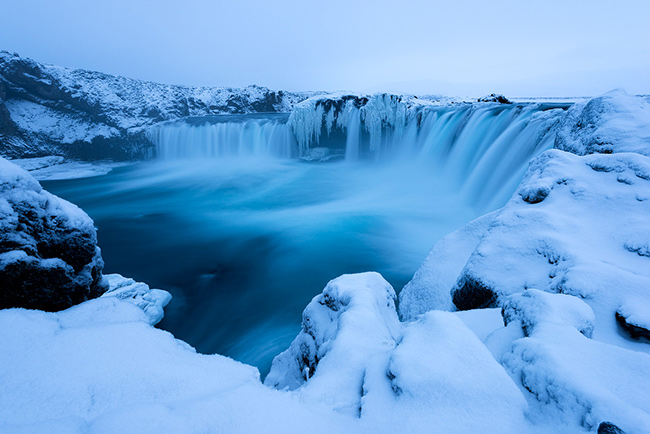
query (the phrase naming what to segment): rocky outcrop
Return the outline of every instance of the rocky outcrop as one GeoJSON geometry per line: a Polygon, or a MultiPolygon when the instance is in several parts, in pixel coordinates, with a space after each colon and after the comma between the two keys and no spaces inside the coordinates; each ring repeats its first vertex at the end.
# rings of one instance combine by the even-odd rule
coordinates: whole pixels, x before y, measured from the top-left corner
{"type": "Polygon", "coordinates": [[[22,169],[0,157],[0,308],[19,307],[52,311],[61,310],[89,299],[98,297],[108,289],[108,284],[102,275],[103,263],[97,243],[96,231],[92,220],[81,209],[70,203],[46,192],[34,178],[22,169]]]}
{"type": "Polygon", "coordinates": [[[0,155],[13,158],[42,156],[54,154],[83,159],[127,159],[147,155],[151,144],[144,131],[149,126],[159,122],[186,117],[225,113],[288,112],[297,103],[312,94],[274,91],[256,85],[239,89],[231,88],[190,87],[160,84],[84,70],[64,68],[43,64],[0,50],[0,155]]]}
{"type": "Polygon", "coordinates": [[[511,104],[513,103],[504,96],[505,95],[492,93],[492,94],[477,99],[478,102],[495,102],[503,104],[511,104]]]}

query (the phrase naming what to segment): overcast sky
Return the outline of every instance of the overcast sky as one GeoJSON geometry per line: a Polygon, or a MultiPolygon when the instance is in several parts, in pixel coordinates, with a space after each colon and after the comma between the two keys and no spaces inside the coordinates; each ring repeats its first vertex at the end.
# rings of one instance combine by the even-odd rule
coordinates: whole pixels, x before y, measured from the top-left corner
{"type": "Polygon", "coordinates": [[[650,0],[506,0],[486,1],[452,0],[446,2],[409,0],[390,1],[230,0],[16,0],[3,2],[0,18],[0,48],[44,62],[175,84],[223,86],[261,85],[276,89],[299,90],[350,90],[371,92],[381,90],[473,96],[494,92],[515,96],[572,96],[600,94],[618,86],[632,93],[650,94],[650,0]]]}

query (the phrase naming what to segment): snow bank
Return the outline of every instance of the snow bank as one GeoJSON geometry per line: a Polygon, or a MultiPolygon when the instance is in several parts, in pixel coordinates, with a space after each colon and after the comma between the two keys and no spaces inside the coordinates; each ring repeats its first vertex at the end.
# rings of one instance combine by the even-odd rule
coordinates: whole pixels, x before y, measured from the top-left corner
{"type": "Polygon", "coordinates": [[[12,159],[11,162],[28,171],[36,179],[40,181],[45,180],[54,180],[84,178],[89,177],[105,175],[115,168],[130,164],[123,162],[115,162],[101,161],[93,162],[69,161],[60,156],[48,156],[41,157],[18,159],[12,159]]]}
{"type": "Polygon", "coordinates": [[[102,433],[218,432],[239,433],[261,432],[268,428],[273,432],[299,432],[312,423],[314,432],[346,432],[335,414],[326,419],[317,408],[309,408],[278,392],[274,392],[260,384],[258,370],[218,355],[201,355],[168,333],[149,326],[150,318],[138,307],[114,297],[102,297],[57,313],[11,309],[0,311],[0,432],[79,432],[102,433]]]}
{"type": "MultiPolygon", "coordinates": [[[[12,309],[0,310],[0,432],[157,433],[161,432],[302,433],[306,429],[315,433],[355,433],[430,432],[432,426],[447,434],[476,431],[514,433],[529,432],[524,415],[527,406],[517,387],[477,338],[453,313],[432,312],[403,329],[396,317],[393,290],[376,272],[338,277],[309,305],[304,318],[315,344],[321,356],[310,378],[294,391],[276,391],[261,384],[257,370],[219,355],[201,355],[168,333],[151,327],[151,317],[135,303],[107,295],[56,313],[12,309]]],[[[129,287],[129,281],[112,274],[108,279],[122,289],[129,287]]],[[[290,363],[275,363],[273,371],[296,368],[290,363]]],[[[295,378],[298,372],[276,378],[295,378]]],[[[290,350],[301,350],[294,341],[290,350]]]]}
{"type": "Polygon", "coordinates": [[[633,152],[650,156],[650,103],[641,97],[630,96],[622,90],[618,89],[596,98],[576,103],[568,110],[567,115],[563,118],[556,138],[555,147],[570,152],[580,155],[595,153],[633,152]]]}
{"type": "Polygon", "coordinates": [[[78,207],[43,190],[38,182],[24,170],[0,157],[0,308],[17,307],[39,308],[45,310],[59,310],[101,295],[108,287],[102,276],[103,263],[97,243],[96,232],[92,220],[78,207]]]}

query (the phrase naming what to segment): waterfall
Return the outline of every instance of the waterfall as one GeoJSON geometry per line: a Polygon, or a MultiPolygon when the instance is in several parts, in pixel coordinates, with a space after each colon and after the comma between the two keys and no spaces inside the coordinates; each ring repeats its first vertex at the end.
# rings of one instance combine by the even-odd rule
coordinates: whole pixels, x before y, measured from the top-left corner
{"type": "Polygon", "coordinates": [[[345,160],[350,161],[354,161],[358,160],[360,156],[361,136],[361,132],[360,128],[361,126],[360,113],[358,109],[352,108],[352,112],[350,115],[350,121],[347,130],[345,152],[345,160]]]}
{"type": "Polygon", "coordinates": [[[353,96],[340,96],[338,101],[314,99],[298,106],[291,115],[288,122],[294,133],[301,153],[305,153],[315,146],[322,147],[340,148],[341,137],[345,138],[345,160],[372,159],[382,161],[411,162],[428,165],[461,186],[464,197],[481,209],[494,208],[504,203],[518,185],[531,159],[553,145],[555,137],[555,126],[568,107],[561,105],[478,103],[451,104],[439,105],[383,94],[379,94],[363,101],[353,96]]]}
{"type": "Polygon", "coordinates": [[[277,115],[259,116],[249,116],[224,115],[189,119],[158,124],[147,131],[148,138],[155,144],[157,157],[165,160],[188,159],[212,159],[232,157],[283,158],[290,158],[296,156],[297,146],[292,132],[286,123],[286,116],[281,117],[277,115]]]}
{"type": "Polygon", "coordinates": [[[368,160],[423,165],[436,171],[460,187],[465,198],[482,210],[494,208],[504,203],[520,181],[531,158],[554,145],[555,126],[567,107],[535,104],[466,103],[438,105],[391,95],[376,95],[370,98],[342,95],[306,101],[289,114],[226,115],[186,119],[157,125],[148,130],[148,136],[155,145],[158,159],[214,159],[232,157],[279,158],[303,158],[310,161],[340,158],[349,161],[368,160]]]}

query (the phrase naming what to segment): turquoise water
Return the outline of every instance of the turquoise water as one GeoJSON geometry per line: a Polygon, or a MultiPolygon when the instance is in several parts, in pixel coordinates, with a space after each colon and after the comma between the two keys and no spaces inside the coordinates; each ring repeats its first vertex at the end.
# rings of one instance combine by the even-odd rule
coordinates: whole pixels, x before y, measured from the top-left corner
{"type": "Polygon", "coordinates": [[[116,169],[107,175],[84,179],[42,182],[46,189],[82,207],[95,221],[107,273],[118,273],[172,292],[173,298],[159,327],[194,346],[199,352],[224,354],[267,371],[274,356],[285,349],[300,330],[301,312],[312,297],[320,293],[328,281],[342,274],[373,270],[381,273],[398,290],[409,280],[435,241],[480,214],[459,199],[459,187],[430,167],[343,162],[314,164],[292,160],[254,159],[166,161],[152,161],[116,169]]]}

